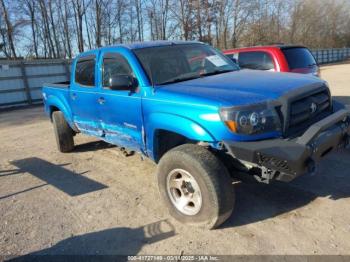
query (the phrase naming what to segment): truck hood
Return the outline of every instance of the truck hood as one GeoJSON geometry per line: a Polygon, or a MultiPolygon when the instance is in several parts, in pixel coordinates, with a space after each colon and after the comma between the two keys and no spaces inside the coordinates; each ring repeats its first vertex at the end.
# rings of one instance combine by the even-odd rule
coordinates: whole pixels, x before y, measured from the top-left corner
{"type": "Polygon", "coordinates": [[[210,76],[200,78],[176,83],[158,86],[156,88],[156,93],[161,96],[165,96],[168,100],[173,96],[174,100],[184,102],[213,103],[217,106],[229,106],[249,104],[277,99],[288,91],[312,85],[323,85],[324,81],[312,76],[289,73],[281,73],[251,70],[241,70],[237,71],[210,76]]]}

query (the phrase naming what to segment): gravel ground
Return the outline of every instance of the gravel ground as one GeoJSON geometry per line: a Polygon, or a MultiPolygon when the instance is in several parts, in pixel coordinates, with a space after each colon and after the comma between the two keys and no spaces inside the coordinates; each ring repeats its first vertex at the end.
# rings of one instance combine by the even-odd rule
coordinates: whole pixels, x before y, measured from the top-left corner
{"type": "MultiPolygon", "coordinates": [[[[213,231],[205,231],[195,228],[182,226],[169,217],[159,197],[155,181],[155,165],[149,160],[142,161],[139,155],[125,157],[117,148],[82,135],[76,135],[76,149],[73,153],[63,154],[57,152],[52,126],[43,113],[42,107],[35,107],[0,112],[0,255],[51,254],[168,254],[176,255],[189,254],[350,254],[350,170],[350,150],[344,150],[327,156],[321,164],[317,175],[301,177],[289,184],[278,183],[270,185],[265,185],[247,181],[236,183],[236,205],[234,213],[228,221],[218,229],[213,231]]],[[[350,64],[326,66],[322,70],[322,77],[330,83],[333,95],[350,104],[350,64]]]]}

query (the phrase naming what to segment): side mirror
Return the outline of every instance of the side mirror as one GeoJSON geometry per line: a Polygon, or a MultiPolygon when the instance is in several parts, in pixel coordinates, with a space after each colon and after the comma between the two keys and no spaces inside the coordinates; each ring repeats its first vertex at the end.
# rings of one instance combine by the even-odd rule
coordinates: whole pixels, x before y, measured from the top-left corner
{"type": "Polygon", "coordinates": [[[112,90],[126,90],[133,91],[133,90],[137,85],[137,80],[133,77],[129,75],[111,75],[109,79],[109,85],[108,87],[112,90]]]}

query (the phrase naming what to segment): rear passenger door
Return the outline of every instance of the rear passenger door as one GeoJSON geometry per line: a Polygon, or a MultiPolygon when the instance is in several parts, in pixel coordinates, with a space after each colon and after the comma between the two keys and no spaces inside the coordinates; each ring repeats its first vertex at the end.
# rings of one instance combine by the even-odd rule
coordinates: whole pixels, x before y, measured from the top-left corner
{"type": "Polygon", "coordinates": [[[110,143],[125,147],[131,150],[140,151],[142,150],[142,137],[143,129],[142,122],[141,99],[141,94],[137,87],[129,89],[121,87],[120,90],[112,90],[110,86],[110,79],[120,76],[130,76],[137,82],[134,72],[127,58],[122,52],[110,51],[102,51],[99,62],[101,69],[99,84],[98,100],[100,101],[99,110],[101,124],[104,134],[104,139],[110,143]]]}
{"type": "Polygon", "coordinates": [[[98,136],[98,137],[102,135],[102,132],[98,117],[99,117],[98,107],[96,93],[97,90],[96,83],[95,73],[96,69],[96,63],[97,53],[93,53],[91,54],[83,55],[76,60],[74,78],[71,84],[70,97],[71,95],[71,107],[73,114],[73,119],[75,124],[81,132],[89,135],[98,136]]]}
{"type": "Polygon", "coordinates": [[[252,52],[240,52],[238,56],[238,62],[240,67],[242,68],[258,70],[275,71],[275,66],[271,56],[269,53],[261,51],[256,51],[252,52]]]}

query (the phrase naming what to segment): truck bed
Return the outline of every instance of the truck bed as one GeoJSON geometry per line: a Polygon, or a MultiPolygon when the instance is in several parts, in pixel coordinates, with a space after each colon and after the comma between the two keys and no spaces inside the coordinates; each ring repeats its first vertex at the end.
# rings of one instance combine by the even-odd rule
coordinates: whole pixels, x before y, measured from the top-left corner
{"type": "Polygon", "coordinates": [[[66,81],[62,82],[59,82],[55,83],[45,84],[44,87],[48,87],[59,88],[68,89],[70,86],[70,81],[66,81]]]}
{"type": "Polygon", "coordinates": [[[43,95],[44,100],[45,110],[48,115],[50,115],[51,110],[49,105],[52,104],[59,104],[56,106],[61,106],[62,110],[68,107],[66,106],[70,104],[70,83],[71,82],[67,81],[65,82],[53,83],[48,84],[44,84],[42,89],[43,95]],[[49,102],[51,101],[56,101],[54,102],[49,102]]]}

